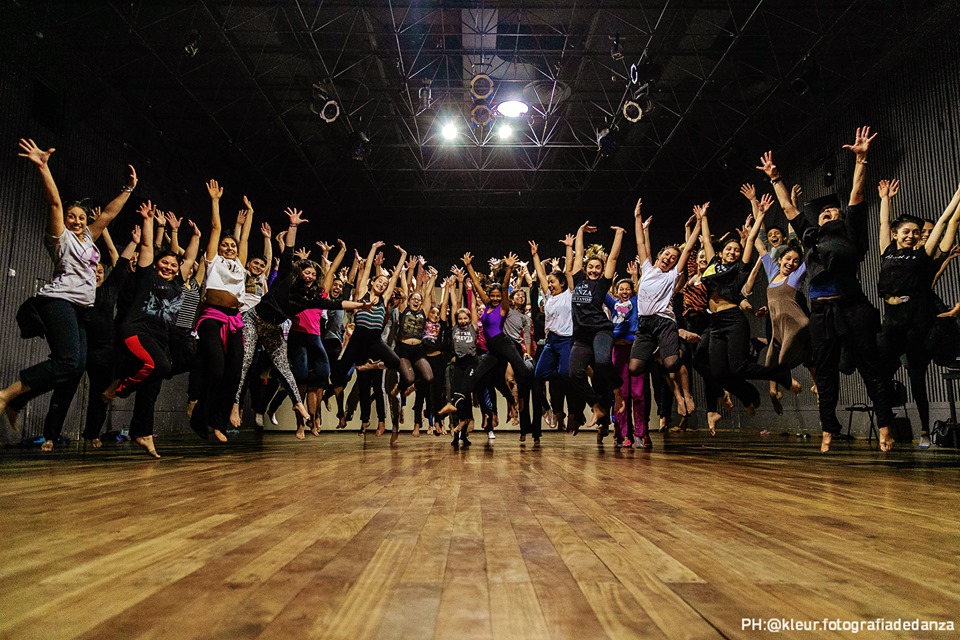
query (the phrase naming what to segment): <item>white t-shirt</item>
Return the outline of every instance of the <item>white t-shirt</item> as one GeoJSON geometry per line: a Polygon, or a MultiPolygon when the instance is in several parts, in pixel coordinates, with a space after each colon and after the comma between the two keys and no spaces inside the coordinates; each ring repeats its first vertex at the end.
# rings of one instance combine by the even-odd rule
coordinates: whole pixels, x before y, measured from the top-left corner
{"type": "Polygon", "coordinates": [[[555,334],[562,337],[568,337],[573,335],[572,294],[569,288],[554,296],[548,292],[544,292],[545,331],[549,334],[555,334]]]}
{"type": "Polygon", "coordinates": [[[96,267],[100,260],[100,253],[89,229],[84,229],[82,239],[66,228],[59,236],[45,235],[45,244],[55,264],[55,270],[50,283],[43,286],[37,293],[41,296],[63,299],[79,306],[92,307],[96,299],[96,267]]]}
{"type": "Polygon", "coordinates": [[[205,286],[207,290],[219,290],[226,291],[232,294],[239,300],[243,298],[246,288],[246,270],[238,259],[227,259],[217,254],[212,261],[207,262],[207,273],[205,279],[205,286]]]}
{"type": "Polygon", "coordinates": [[[638,316],[658,315],[675,321],[672,305],[673,293],[679,274],[675,267],[665,272],[652,265],[648,258],[641,266],[641,275],[637,293],[638,316]]]}

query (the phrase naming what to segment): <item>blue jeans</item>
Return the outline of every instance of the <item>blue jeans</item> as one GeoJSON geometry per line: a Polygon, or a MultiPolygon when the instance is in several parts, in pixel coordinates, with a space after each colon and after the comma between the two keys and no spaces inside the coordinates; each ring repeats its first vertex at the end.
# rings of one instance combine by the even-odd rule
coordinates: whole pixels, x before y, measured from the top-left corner
{"type": "Polygon", "coordinates": [[[569,377],[570,354],[573,344],[573,336],[561,336],[554,334],[549,334],[543,348],[540,352],[534,374],[536,379],[543,380],[559,377],[569,377]]]}

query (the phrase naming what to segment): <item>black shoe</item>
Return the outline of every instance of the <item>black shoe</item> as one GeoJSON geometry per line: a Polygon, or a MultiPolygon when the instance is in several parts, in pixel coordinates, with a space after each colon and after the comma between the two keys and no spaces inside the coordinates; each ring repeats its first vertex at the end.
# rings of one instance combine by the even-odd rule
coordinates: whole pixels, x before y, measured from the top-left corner
{"type": "Polygon", "coordinates": [[[472,444],[467,438],[463,438],[461,441],[461,446],[468,447],[472,444]]]}
{"type": "Polygon", "coordinates": [[[451,443],[451,446],[455,448],[459,448],[460,444],[459,439],[455,437],[451,443]]]}

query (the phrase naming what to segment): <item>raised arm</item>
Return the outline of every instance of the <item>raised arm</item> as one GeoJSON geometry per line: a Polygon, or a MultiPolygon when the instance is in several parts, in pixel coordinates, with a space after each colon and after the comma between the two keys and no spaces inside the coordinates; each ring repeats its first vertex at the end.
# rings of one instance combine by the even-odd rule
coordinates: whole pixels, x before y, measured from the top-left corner
{"type": "Polygon", "coordinates": [[[610,252],[607,258],[603,276],[608,279],[613,279],[616,274],[616,265],[622,246],[622,241],[625,234],[625,228],[617,226],[611,226],[610,228],[615,231],[615,235],[610,252]]]}
{"type": "MultiPolygon", "coordinates": [[[[696,243],[695,242],[687,241],[684,245],[677,263],[677,271],[682,277],[686,272],[686,266],[690,255],[696,243]]],[[[691,238],[695,238],[700,231],[701,221],[698,219],[695,224],[691,234],[691,238]]]]}
{"type": "Polygon", "coordinates": [[[579,273],[583,269],[584,259],[584,233],[592,233],[596,231],[596,227],[590,225],[588,220],[579,227],[576,236],[574,250],[574,257],[572,269],[573,274],[579,273]]]}
{"type": "Polygon", "coordinates": [[[741,294],[746,298],[751,295],[763,263],[758,260],[753,266],[746,282],[741,290],[741,294]]]}
{"type": "Polygon", "coordinates": [[[637,255],[641,264],[647,261],[652,261],[643,222],[641,210],[642,206],[642,199],[638,199],[634,212],[635,220],[635,229],[637,245],[637,255]]]}
{"type": "Polygon", "coordinates": [[[193,233],[183,255],[183,260],[181,264],[181,276],[184,281],[190,280],[189,279],[196,261],[199,250],[201,234],[199,230],[193,221],[187,220],[188,226],[192,229],[193,233]]]}
{"type": "Polygon", "coordinates": [[[220,210],[220,200],[223,194],[223,190],[215,179],[211,179],[206,185],[207,190],[211,200],[211,232],[206,249],[205,258],[207,262],[212,261],[217,256],[222,229],[220,210]]]}
{"type": "Polygon", "coordinates": [[[511,252],[503,259],[504,269],[504,276],[501,285],[501,313],[505,318],[511,308],[511,301],[509,293],[509,288],[513,269],[518,259],[516,254],[511,252]]]}
{"type": "Polygon", "coordinates": [[[866,177],[867,153],[871,142],[878,134],[870,135],[870,126],[865,126],[857,129],[854,145],[843,145],[843,148],[852,151],[855,155],[855,167],[849,202],[850,206],[857,205],[863,202],[866,177]]]}
{"type": "Polygon", "coordinates": [[[246,265],[248,254],[249,239],[254,217],[254,210],[252,204],[245,194],[243,197],[245,208],[245,214],[243,223],[238,241],[238,259],[242,265],[246,265]]]}
{"type": "Polygon", "coordinates": [[[932,282],[931,287],[934,287],[945,272],[949,264],[957,258],[960,254],[960,244],[951,248],[948,255],[946,256],[932,282]]]}
{"type": "Polygon", "coordinates": [[[479,297],[480,301],[485,305],[489,305],[489,298],[484,290],[480,280],[472,265],[473,255],[467,251],[462,258],[463,263],[467,269],[468,274],[473,284],[473,290],[475,295],[479,297]]]}
{"type": "Polygon", "coordinates": [[[449,276],[443,280],[442,287],[440,309],[440,318],[443,320],[448,320],[449,302],[451,295],[451,291],[454,289],[456,280],[454,276],[449,276]]]}
{"type": "Polygon", "coordinates": [[[891,200],[898,193],[899,187],[899,180],[895,179],[891,181],[885,180],[881,180],[878,185],[878,194],[880,198],[880,209],[879,252],[882,255],[892,241],[891,221],[892,213],[891,200]]]}
{"type": "Polygon", "coordinates": [[[528,241],[531,251],[532,260],[534,264],[534,268],[542,291],[546,292],[546,273],[538,253],[538,244],[532,240],[528,241]]]}
{"type": "Polygon", "coordinates": [[[781,206],[788,221],[792,221],[802,214],[795,205],[790,196],[783,181],[779,170],[773,162],[772,151],[768,151],[761,157],[760,164],[756,168],[762,171],[768,176],[776,194],[778,201],[781,206]]]}
{"type": "Polygon", "coordinates": [[[136,171],[132,165],[128,165],[130,175],[129,176],[127,182],[121,189],[119,194],[109,203],[104,207],[103,211],[93,223],[88,226],[95,240],[97,239],[107,227],[117,216],[125,205],[138,182],[136,171]]]}
{"type": "Polygon", "coordinates": [[[163,214],[166,218],[170,228],[171,250],[179,256],[183,253],[179,243],[179,229],[182,222],[182,218],[177,218],[173,212],[169,211],[163,214]]]}
{"type": "Polygon", "coordinates": [[[942,252],[950,251],[956,238],[958,225],[960,225],[960,189],[959,186],[952,199],[932,230],[925,246],[928,255],[933,256],[937,254],[937,249],[942,252]]]}
{"type": "Polygon", "coordinates": [[[302,217],[303,211],[292,208],[287,208],[285,212],[289,220],[289,224],[285,238],[285,245],[287,248],[294,247],[296,243],[297,229],[301,224],[310,222],[302,217]]]}
{"type": "Polygon", "coordinates": [[[154,218],[156,214],[156,210],[149,200],[140,206],[139,213],[143,219],[140,243],[139,255],[137,264],[138,268],[151,268],[153,263],[154,255],[154,218]]]}
{"type": "Polygon", "coordinates": [[[271,267],[273,259],[273,254],[271,238],[272,232],[270,225],[267,222],[262,223],[260,228],[264,239],[264,253],[263,257],[267,270],[271,267]]]}
{"type": "Polygon", "coordinates": [[[401,274],[402,268],[407,256],[407,252],[403,248],[395,244],[395,248],[401,253],[397,265],[392,274],[387,288],[384,293],[383,296],[384,301],[389,301],[392,297],[398,278],[401,274]]]}
{"type": "Polygon", "coordinates": [[[702,205],[695,205],[692,210],[700,222],[701,236],[701,243],[704,250],[707,263],[712,262],[715,256],[715,250],[712,243],[707,214],[710,202],[707,202],[702,205]]]}
{"type": "Polygon", "coordinates": [[[347,250],[346,244],[343,240],[339,239],[337,241],[340,248],[329,268],[327,270],[324,276],[322,284],[323,290],[329,293],[331,291],[336,274],[346,254],[347,250]]]}
{"type": "Polygon", "coordinates": [[[110,266],[116,266],[118,259],[120,255],[107,229],[104,229],[101,235],[110,258],[110,266]]]}
{"type": "Polygon", "coordinates": [[[48,206],[47,233],[52,236],[59,237],[65,229],[63,206],[58,189],[49,167],[48,161],[55,149],[51,148],[45,151],[39,148],[32,139],[20,139],[19,144],[21,151],[17,156],[26,158],[38,168],[43,183],[45,196],[48,206]]]}
{"type": "Polygon", "coordinates": [[[564,274],[568,289],[572,290],[574,285],[573,280],[574,248],[575,240],[573,234],[567,234],[561,243],[565,245],[564,270],[564,274]]]}
{"type": "Polygon", "coordinates": [[[773,201],[772,197],[768,194],[764,194],[758,204],[755,215],[755,220],[744,244],[742,252],[742,260],[744,264],[749,264],[752,258],[754,247],[759,236],[760,231],[763,227],[763,220],[766,213],[772,205],[773,201]]]}
{"type": "Polygon", "coordinates": [[[355,289],[355,299],[359,300],[367,293],[370,276],[370,271],[374,264],[377,253],[384,244],[381,240],[372,244],[367,257],[360,274],[360,278],[355,289]]]}
{"type": "Polygon", "coordinates": [[[119,257],[123,258],[129,261],[132,260],[136,253],[137,248],[141,240],[141,225],[135,225],[131,233],[131,241],[127,243],[123,251],[119,257]]]}

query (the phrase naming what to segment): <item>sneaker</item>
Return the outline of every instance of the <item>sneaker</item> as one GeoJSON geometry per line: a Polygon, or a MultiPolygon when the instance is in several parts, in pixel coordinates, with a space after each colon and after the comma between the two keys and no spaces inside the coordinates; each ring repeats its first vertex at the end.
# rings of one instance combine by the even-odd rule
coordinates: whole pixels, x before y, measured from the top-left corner
{"type": "Polygon", "coordinates": [[[929,449],[931,445],[931,441],[929,435],[921,435],[918,446],[919,449],[929,449]]]}
{"type": "Polygon", "coordinates": [[[255,425],[260,428],[264,427],[263,420],[264,416],[261,414],[257,413],[256,415],[255,413],[255,425]]]}
{"type": "Polygon", "coordinates": [[[279,423],[278,419],[277,419],[275,414],[270,414],[269,417],[270,422],[274,425],[278,425],[279,423]]]}
{"type": "Polygon", "coordinates": [[[645,449],[651,449],[653,448],[653,444],[651,439],[649,435],[645,435],[643,438],[642,443],[642,447],[645,449]]]}
{"type": "Polygon", "coordinates": [[[628,438],[623,440],[623,447],[625,448],[629,448],[633,447],[633,441],[628,438]]]}
{"type": "Polygon", "coordinates": [[[466,438],[462,438],[461,441],[461,446],[462,446],[466,447],[471,446],[472,443],[466,438]]]}
{"type": "Polygon", "coordinates": [[[493,431],[489,431],[488,434],[488,439],[490,440],[494,440],[496,437],[494,432],[493,431]]]}

